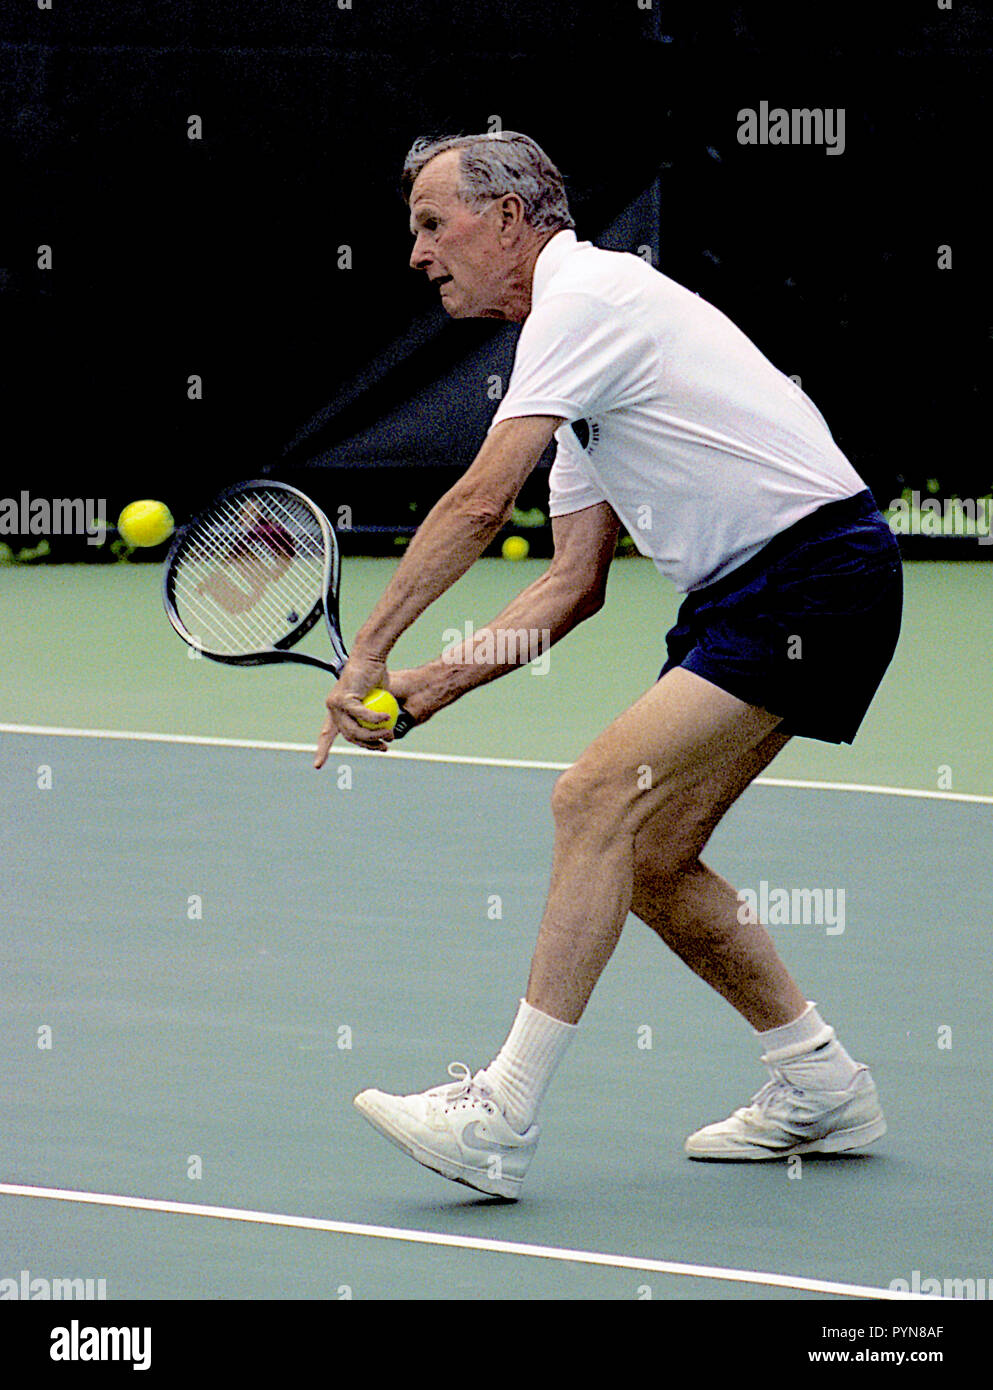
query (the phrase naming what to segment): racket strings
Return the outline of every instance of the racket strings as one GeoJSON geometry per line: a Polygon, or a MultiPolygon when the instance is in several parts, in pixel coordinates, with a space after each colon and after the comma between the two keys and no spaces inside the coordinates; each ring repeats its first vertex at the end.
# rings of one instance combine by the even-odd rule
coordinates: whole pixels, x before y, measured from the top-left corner
{"type": "Polygon", "coordinates": [[[173,570],[173,596],[178,616],[198,647],[224,655],[246,655],[275,646],[305,622],[324,597],[327,559],[324,534],[318,519],[303,502],[289,494],[259,489],[228,498],[200,520],[186,536],[173,570]]]}
{"type": "Polygon", "coordinates": [[[265,646],[285,635],[307,616],[320,596],[324,562],[323,538],[318,524],[303,511],[292,513],[281,497],[253,494],[250,499],[230,500],[190,539],[186,566],[177,584],[201,630],[199,637],[210,633],[229,645],[232,653],[255,648],[260,639],[265,646]]]}
{"type": "Polygon", "coordinates": [[[268,557],[260,550],[232,554],[222,549],[203,547],[192,553],[175,582],[176,605],[185,626],[204,647],[212,646],[227,654],[240,654],[271,645],[286,636],[306,618],[320,594],[321,566],[310,575],[301,574],[301,564],[295,564],[292,571],[280,577],[266,570],[268,557]]]}

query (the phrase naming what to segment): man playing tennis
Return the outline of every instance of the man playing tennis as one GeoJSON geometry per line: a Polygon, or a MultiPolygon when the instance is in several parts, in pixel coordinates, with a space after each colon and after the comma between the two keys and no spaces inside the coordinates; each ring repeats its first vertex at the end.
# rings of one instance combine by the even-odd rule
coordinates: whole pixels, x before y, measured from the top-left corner
{"type": "Polygon", "coordinates": [[[489,317],[523,323],[510,384],[474,463],[428,515],[355,643],[348,664],[330,696],[314,765],[321,767],[337,734],[362,747],[386,749],[390,735],[361,727],[362,695],[387,684],[420,723],[470,690],[513,669],[514,653],[492,633],[546,628],[553,642],[600,608],[620,524],[687,597],[667,638],[668,657],[659,680],[591,744],[553,789],[555,837],[551,884],[526,990],[507,1041],[490,1065],[477,1073],[453,1063],[455,1081],[411,1097],[364,1090],[355,1103],[374,1126],[423,1165],[484,1192],[515,1199],[537,1146],[539,1105],[632,910],[752,1025],[771,1078],[747,1106],[689,1136],[685,1151],[694,1159],[761,1160],[862,1147],[887,1128],[869,1069],[853,1060],[791,977],[763,926],[745,912],[734,888],[700,861],[705,844],[725,812],[793,735],[851,743],[896,646],[903,594],[898,548],[864,483],[838,448],[817,408],[717,309],[630,254],[607,252],[577,240],[559,172],[530,138],[507,133],[415,142],[402,179],[415,240],[410,265],[427,274],[451,317],[489,317]],[[487,633],[417,669],[387,675],[386,661],[398,637],[481,556],[508,518],[517,494],[553,436],[558,444],[549,483],[555,554],[549,569],[490,623],[489,648],[507,661],[477,662],[473,651],[487,633]]]}

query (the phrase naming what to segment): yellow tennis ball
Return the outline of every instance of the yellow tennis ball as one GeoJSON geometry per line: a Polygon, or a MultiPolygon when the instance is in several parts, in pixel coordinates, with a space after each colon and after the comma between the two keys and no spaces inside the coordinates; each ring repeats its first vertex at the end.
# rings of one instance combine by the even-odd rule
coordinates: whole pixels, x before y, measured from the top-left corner
{"type": "Polygon", "coordinates": [[[504,559],[515,561],[524,560],[529,554],[529,542],[522,536],[512,535],[503,542],[502,549],[502,555],[504,559]]]}
{"type": "Polygon", "coordinates": [[[387,723],[373,724],[361,719],[357,722],[364,728],[377,730],[381,732],[393,729],[396,724],[399,714],[399,705],[391,693],[381,688],[374,688],[363,698],[363,704],[374,713],[385,713],[389,715],[389,719],[387,723]]]}
{"type": "Polygon", "coordinates": [[[174,529],[174,521],[168,508],[162,502],[151,500],[140,500],[127,505],[118,518],[118,532],[129,546],[146,548],[159,545],[171,535],[174,529]]]}

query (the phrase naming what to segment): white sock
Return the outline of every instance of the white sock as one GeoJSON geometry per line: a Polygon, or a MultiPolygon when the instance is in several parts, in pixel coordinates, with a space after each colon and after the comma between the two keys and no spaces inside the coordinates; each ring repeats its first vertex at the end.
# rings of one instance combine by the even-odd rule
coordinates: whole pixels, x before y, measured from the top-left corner
{"type": "Polygon", "coordinates": [[[841,1091],[849,1087],[859,1067],[836,1038],[834,1031],[820,1016],[815,1003],[808,1001],[807,1007],[798,1018],[780,1027],[757,1034],[764,1046],[763,1062],[781,1072],[790,1083],[802,1089],[841,1091]]]}
{"type": "Polygon", "coordinates": [[[483,1074],[496,1093],[503,1106],[508,1122],[515,1131],[522,1134],[530,1127],[554,1073],[577,1030],[577,1025],[568,1024],[533,1008],[523,998],[513,1025],[505,1043],[483,1074]]]}

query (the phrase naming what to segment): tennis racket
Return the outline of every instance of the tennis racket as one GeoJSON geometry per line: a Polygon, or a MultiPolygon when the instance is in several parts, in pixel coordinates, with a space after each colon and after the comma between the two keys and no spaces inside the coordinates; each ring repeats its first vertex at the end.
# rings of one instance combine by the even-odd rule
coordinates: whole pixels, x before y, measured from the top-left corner
{"type": "MultiPolygon", "coordinates": [[[[190,646],[216,662],[252,667],[286,661],[313,666],[339,677],[347,659],[339,621],[340,552],[334,530],[324,513],[299,490],[282,483],[264,480],[243,483],[227,489],[177,533],[164,564],[163,602],[172,627],[190,646]],[[323,613],[332,651],[330,662],[290,650],[314,627],[323,613]]],[[[402,738],[416,723],[402,706],[392,736],[402,738]]]]}

